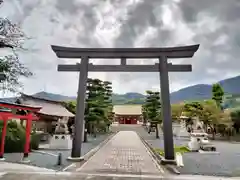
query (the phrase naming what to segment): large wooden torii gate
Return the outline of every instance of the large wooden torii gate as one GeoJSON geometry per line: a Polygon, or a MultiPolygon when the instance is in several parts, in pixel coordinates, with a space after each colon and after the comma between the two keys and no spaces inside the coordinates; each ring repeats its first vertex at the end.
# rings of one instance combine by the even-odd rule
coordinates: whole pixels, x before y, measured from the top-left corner
{"type": "Polygon", "coordinates": [[[81,59],[81,63],[69,65],[58,65],[58,71],[64,71],[71,72],[75,71],[80,72],[78,86],[77,108],[75,120],[75,129],[73,139],[73,146],[71,155],[71,159],[81,159],[81,152],[83,131],[86,90],[87,79],[89,71],[98,72],[160,72],[161,97],[162,105],[163,126],[164,136],[164,146],[165,162],[170,163],[174,162],[174,150],[172,126],[170,98],[169,91],[169,81],[168,72],[185,72],[192,71],[192,65],[175,65],[167,62],[167,58],[188,58],[193,57],[194,53],[199,49],[199,45],[192,45],[190,46],[163,48],[77,48],[56,46],[52,46],[52,50],[56,53],[57,57],[62,58],[77,58],[81,59]],[[158,58],[160,62],[153,65],[128,65],[125,60],[131,58],[146,58],[158,58]],[[98,58],[111,59],[121,59],[121,65],[98,65],[90,64],[88,60],[92,58],[94,59],[98,58]]]}

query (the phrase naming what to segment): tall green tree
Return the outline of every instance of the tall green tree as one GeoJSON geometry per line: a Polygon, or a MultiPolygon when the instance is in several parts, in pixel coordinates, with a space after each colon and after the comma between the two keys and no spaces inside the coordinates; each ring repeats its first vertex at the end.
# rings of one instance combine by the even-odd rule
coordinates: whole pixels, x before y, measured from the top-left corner
{"type": "Polygon", "coordinates": [[[212,99],[216,102],[217,106],[221,109],[222,107],[222,105],[224,93],[223,89],[219,83],[215,83],[214,85],[213,83],[212,90],[212,99]]]}
{"type": "Polygon", "coordinates": [[[213,139],[215,138],[215,134],[217,130],[217,126],[224,123],[229,123],[229,121],[223,111],[219,108],[214,100],[204,100],[206,101],[196,102],[189,102],[184,105],[184,110],[185,114],[191,119],[188,121],[187,120],[187,125],[191,125],[193,123],[192,121],[194,117],[196,117],[201,121],[203,122],[205,128],[205,132],[206,131],[210,128],[212,135],[213,139]]]}
{"type": "MultiPolygon", "coordinates": [[[[85,128],[87,129],[87,133],[92,134],[95,138],[96,136],[96,129],[104,131],[105,131],[110,128],[109,127],[114,117],[114,113],[112,111],[113,107],[112,102],[112,87],[110,82],[106,81],[102,81],[98,79],[93,79],[89,78],[87,82],[87,92],[85,112],[85,128]]],[[[69,102],[64,102],[64,106],[71,112],[75,114],[76,112],[76,101],[71,101],[69,102]]],[[[87,136],[85,132],[84,141],[86,142],[87,140],[87,136]]]]}
{"type": "Polygon", "coordinates": [[[69,111],[74,114],[76,114],[76,101],[69,101],[67,102],[63,102],[64,107],[69,111]]]}
{"type": "Polygon", "coordinates": [[[112,90],[111,83],[107,81],[102,81],[98,79],[88,79],[87,88],[87,94],[88,94],[86,102],[86,109],[85,113],[86,125],[89,133],[92,133],[95,137],[96,135],[96,131],[97,127],[100,130],[105,131],[106,127],[110,127],[111,122],[110,118],[113,118],[112,109],[113,108],[112,103],[112,98],[111,100],[112,94],[112,90]]]}
{"type": "Polygon", "coordinates": [[[180,103],[178,104],[172,104],[171,107],[171,112],[172,120],[179,120],[179,119],[182,114],[184,106],[184,104],[180,103]]]}
{"type": "Polygon", "coordinates": [[[212,138],[215,139],[216,128],[218,124],[219,124],[222,117],[222,113],[223,113],[221,110],[213,100],[210,100],[202,102],[202,106],[203,108],[199,116],[199,121],[200,119],[203,123],[205,127],[205,130],[206,132],[209,127],[210,129],[212,134],[212,138]]]}
{"type": "Polygon", "coordinates": [[[86,101],[85,118],[85,125],[87,128],[88,132],[96,136],[96,128],[97,124],[99,124],[102,119],[102,118],[104,115],[104,107],[101,106],[103,105],[102,103],[104,100],[104,92],[102,84],[102,81],[98,79],[91,79],[89,78],[87,82],[87,97],[86,101]]]}
{"type": "Polygon", "coordinates": [[[160,94],[159,92],[147,91],[146,90],[147,95],[146,97],[146,101],[144,107],[146,111],[146,116],[150,122],[152,128],[153,125],[156,129],[156,138],[159,138],[158,124],[160,124],[162,123],[161,114],[161,107],[160,98],[160,94]]]}
{"type": "Polygon", "coordinates": [[[186,126],[192,126],[193,124],[193,119],[196,117],[200,117],[203,109],[203,107],[201,103],[202,102],[194,101],[192,102],[186,102],[183,107],[183,109],[184,115],[188,117],[188,119],[186,121],[186,126]]]}
{"type": "Polygon", "coordinates": [[[240,109],[233,109],[232,111],[231,109],[230,116],[233,123],[233,127],[235,128],[237,134],[238,133],[240,132],[240,109]]]}
{"type": "Polygon", "coordinates": [[[147,114],[147,110],[146,103],[142,105],[142,109],[143,121],[143,125],[146,125],[148,119],[147,114]]]}
{"type": "Polygon", "coordinates": [[[188,117],[191,118],[198,117],[200,116],[203,109],[203,107],[202,103],[197,101],[192,101],[194,102],[188,102],[184,104],[183,110],[188,117]]]}
{"type": "MultiPolygon", "coordinates": [[[[4,73],[5,75],[5,79],[0,83],[1,87],[1,90],[7,90],[13,92],[15,92],[19,90],[19,89],[22,85],[20,81],[19,80],[20,77],[28,77],[32,75],[31,71],[19,60],[19,57],[16,52],[17,49],[23,49],[23,45],[24,41],[26,38],[25,34],[23,33],[20,27],[10,21],[9,19],[0,17],[0,48],[6,48],[12,50],[10,51],[12,52],[7,55],[1,55],[0,53],[0,73],[4,73]]],[[[1,4],[4,1],[0,1],[0,6],[1,4]]]]}
{"type": "Polygon", "coordinates": [[[113,109],[113,105],[112,98],[113,94],[112,87],[112,83],[108,81],[103,81],[102,84],[103,84],[104,96],[104,103],[106,106],[106,115],[107,117],[105,122],[108,128],[108,130],[110,125],[113,121],[114,116],[113,109]]]}

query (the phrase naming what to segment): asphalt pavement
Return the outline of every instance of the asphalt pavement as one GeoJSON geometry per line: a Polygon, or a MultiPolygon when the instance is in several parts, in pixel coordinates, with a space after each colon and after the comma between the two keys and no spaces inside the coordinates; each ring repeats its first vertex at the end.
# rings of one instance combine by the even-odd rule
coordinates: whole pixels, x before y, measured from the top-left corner
{"type": "MultiPolygon", "coordinates": [[[[60,170],[71,164],[73,162],[67,161],[67,159],[71,154],[71,150],[50,150],[44,149],[46,150],[39,150],[39,152],[31,152],[29,155],[29,160],[31,161],[29,165],[51,169],[56,170],[60,170]],[[57,165],[58,155],[60,152],[62,155],[62,165],[57,165]]],[[[106,134],[104,135],[100,135],[95,138],[89,137],[88,141],[87,143],[83,143],[82,148],[82,155],[84,155],[94,148],[107,138],[110,134],[106,134]]],[[[22,159],[23,153],[5,153],[4,156],[7,162],[19,163],[22,159]]]]}

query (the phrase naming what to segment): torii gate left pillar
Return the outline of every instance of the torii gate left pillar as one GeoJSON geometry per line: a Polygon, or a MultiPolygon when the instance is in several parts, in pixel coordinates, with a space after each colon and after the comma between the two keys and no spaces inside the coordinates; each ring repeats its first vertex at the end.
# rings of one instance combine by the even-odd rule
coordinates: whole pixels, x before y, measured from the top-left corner
{"type": "Polygon", "coordinates": [[[190,46],[167,48],[74,48],[68,47],[52,46],[53,50],[59,58],[81,58],[81,64],[65,65],[58,65],[58,71],[76,72],[80,72],[79,82],[78,86],[77,109],[75,119],[75,124],[73,140],[73,145],[71,157],[68,159],[77,160],[82,160],[81,153],[83,130],[85,106],[86,88],[88,72],[90,71],[97,72],[160,72],[161,95],[164,138],[164,145],[165,163],[175,163],[173,139],[171,111],[169,88],[169,83],[168,72],[187,72],[192,70],[191,65],[174,65],[167,62],[167,58],[187,58],[192,57],[199,47],[199,45],[190,46]],[[127,65],[126,60],[128,58],[159,58],[159,63],[152,65],[127,65]],[[96,58],[121,59],[121,65],[97,65],[89,64],[89,58],[96,58]]]}

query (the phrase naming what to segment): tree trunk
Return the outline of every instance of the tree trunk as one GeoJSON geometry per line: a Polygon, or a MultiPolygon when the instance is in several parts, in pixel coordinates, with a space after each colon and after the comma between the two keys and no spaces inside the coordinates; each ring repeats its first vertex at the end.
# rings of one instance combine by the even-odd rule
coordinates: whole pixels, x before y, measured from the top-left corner
{"type": "Polygon", "coordinates": [[[208,132],[208,128],[206,127],[208,127],[205,123],[204,125],[204,130],[207,134],[208,132]]]}
{"type": "Polygon", "coordinates": [[[230,133],[228,129],[227,132],[227,139],[230,140],[230,133]]]}
{"type": "Polygon", "coordinates": [[[211,130],[212,135],[212,139],[215,140],[215,132],[214,128],[210,125],[209,126],[211,130]]]}
{"type": "Polygon", "coordinates": [[[159,139],[159,135],[158,124],[156,126],[156,138],[159,139]]]}
{"type": "Polygon", "coordinates": [[[152,133],[151,132],[151,127],[148,127],[148,134],[152,133]]]}
{"type": "Polygon", "coordinates": [[[95,139],[97,135],[96,134],[96,126],[97,125],[93,124],[93,136],[95,139]]]}
{"type": "Polygon", "coordinates": [[[90,123],[90,134],[93,135],[93,125],[94,124],[90,123]]]}
{"type": "Polygon", "coordinates": [[[229,140],[231,140],[231,129],[229,127],[227,131],[228,139],[229,140]]]}
{"type": "Polygon", "coordinates": [[[145,126],[147,122],[147,120],[144,116],[143,118],[143,125],[145,126]]]}

